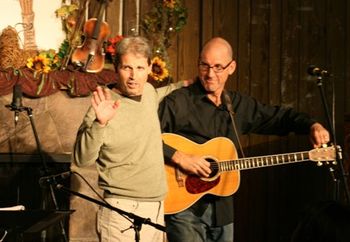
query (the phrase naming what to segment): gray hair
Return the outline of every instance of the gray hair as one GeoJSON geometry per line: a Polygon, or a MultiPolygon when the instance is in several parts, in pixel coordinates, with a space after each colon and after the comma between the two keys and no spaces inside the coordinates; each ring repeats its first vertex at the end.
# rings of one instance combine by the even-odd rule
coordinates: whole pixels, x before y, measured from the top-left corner
{"type": "Polygon", "coordinates": [[[151,47],[148,40],[146,38],[139,36],[134,36],[130,37],[126,37],[121,40],[117,43],[116,50],[116,54],[114,60],[114,64],[116,68],[119,64],[121,60],[121,56],[130,53],[141,56],[147,58],[148,64],[151,64],[152,52],[151,47]]]}

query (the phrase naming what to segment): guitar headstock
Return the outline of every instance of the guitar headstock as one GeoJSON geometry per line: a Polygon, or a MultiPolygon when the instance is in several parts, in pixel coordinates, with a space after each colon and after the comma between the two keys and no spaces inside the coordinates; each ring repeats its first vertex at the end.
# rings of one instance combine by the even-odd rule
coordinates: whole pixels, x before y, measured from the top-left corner
{"type": "Polygon", "coordinates": [[[332,164],[336,164],[336,150],[334,146],[330,146],[326,147],[316,148],[309,151],[309,160],[317,162],[320,167],[323,163],[329,164],[329,162],[332,162],[332,164]]]}

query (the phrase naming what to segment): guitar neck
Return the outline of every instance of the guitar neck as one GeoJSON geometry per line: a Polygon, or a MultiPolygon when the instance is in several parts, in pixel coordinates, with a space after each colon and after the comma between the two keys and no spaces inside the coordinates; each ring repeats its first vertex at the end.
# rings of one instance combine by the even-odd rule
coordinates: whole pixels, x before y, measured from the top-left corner
{"type": "Polygon", "coordinates": [[[218,167],[219,171],[245,170],[249,169],[266,167],[279,165],[295,163],[304,161],[309,159],[309,152],[305,151],[306,152],[301,152],[281,154],[264,156],[260,156],[247,158],[243,158],[235,160],[222,161],[218,163],[218,167]]]}

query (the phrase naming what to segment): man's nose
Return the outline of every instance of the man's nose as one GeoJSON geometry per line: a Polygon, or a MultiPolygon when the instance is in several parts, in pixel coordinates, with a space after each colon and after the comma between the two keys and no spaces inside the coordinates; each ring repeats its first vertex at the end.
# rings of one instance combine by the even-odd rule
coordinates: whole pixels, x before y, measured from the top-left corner
{"type": "Polygon", "coordinates": [[[211,66],[209,69],[208,67],[208,73],[207,71],[208,75],[208,76],[212,77],[216,75],[216,74],[211,66]]]}

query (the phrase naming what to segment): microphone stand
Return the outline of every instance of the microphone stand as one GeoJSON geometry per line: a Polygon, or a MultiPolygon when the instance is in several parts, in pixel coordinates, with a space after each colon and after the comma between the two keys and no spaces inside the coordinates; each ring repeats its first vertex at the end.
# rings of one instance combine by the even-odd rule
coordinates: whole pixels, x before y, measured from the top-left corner
{"type": "MultiPolygon", "coordinates": [[[[343,165],[342,152],[341,147],[337,145],[336,135],[335,132],[335,128],[332,122],[331,123],[331,118],[327,103],[323,86],[323,75],[321,74],[317,76],[317,84],[319,88],[324,109],[326,116],[328,127],[330,128],[330,132],[333,140],[336,152],[336,161],[339,166],[341,175],[341,181],[343,184],[345,192],[347,203],[350,203],[350,197],[345,171],[343,165]]],[[[340,201],[339,196],[340,198],[339,191],[339,182],[338,178],[334,175],[334,169],[330,166],[330,171],[333,179],[335,183],[335,199],[340,201]]]]}
{"type": "Polygon", "coordinates": [[[124,211],[113,206],[109,204],[95,199],[78,192],[71,190],[60,184],[56,184],[55,188],[58,190],[61,190],[67,193],[75,195],[101,206],[105,207],[114,211],[122,215],[126,215],[128,217],[133,220],[133,224],[132,228],[134,229],[135,233],[135,241],[138,242],[140,241],[140,233],[142,225],[143,224],[147,224],[152,226],[159,230],[166,232],[165,231],[165,227],[159,224],[154,223],[148,218],[144,218],[129,212],[124,211]]]}
{"type": "MultiPolygon", "coordinates": [[[[49,175],[49,170],[44,156],[43,153],[36,128],[33,117],[32,108],[28,107],[26,107],[20,106],[22,107],[17,107],[12,111],[19,112],[26,111],[30,121],[33,132],[37,147],[37,150],[39,154],[40,159],[42,163],[45,175],[49,175]]],[[[51,198],[53,202],[54,206],[56,210],[60,210],[59,209],[57,201],[52,184],[50,184],[49,189],[51,198]]],[[[62,220],[60,220],[59,225],[60,223],[61,232],[64,242],[68,242],[68,240],[62,220]]],[[[42,235],[42,240],[46,241],[46,235],[42,235]]]]}

